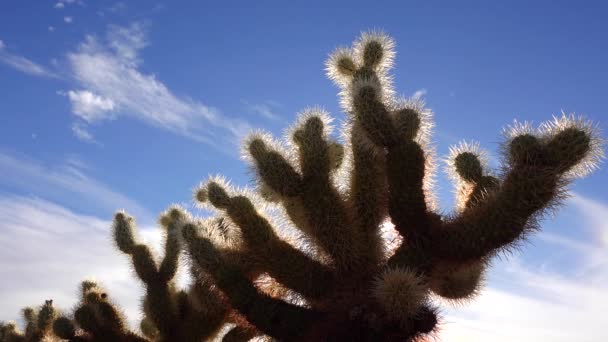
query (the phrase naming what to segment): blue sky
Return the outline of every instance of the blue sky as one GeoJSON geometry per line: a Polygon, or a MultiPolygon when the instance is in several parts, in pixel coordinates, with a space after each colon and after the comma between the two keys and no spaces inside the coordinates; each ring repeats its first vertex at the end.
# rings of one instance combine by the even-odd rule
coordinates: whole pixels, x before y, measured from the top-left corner
{"type": "MultiPolygon", "coordinates": [[[[604,128],[608,120],[608,65],[606,3],[588,1],[582,5],[571,1],[447,2],[331,2],[221,2],[181,1],[177,2],[64,0],[8,0],[0,2],[0,196],[1,266],[0,298],[0,320],[16,317],[19,307],[53,297],[69,308],[79,278],[93,275],[106,282],[130,313],[138,310],[125,258],[112,251],[107,235],[108,223],[115,208],[125,208],[137,216],[151,242],[159,240],[153,227],[156,214],[171,203],[190,203],[190,190],[208,175],[221,173],[241,186],[249,183],[252,175],[239,157],[239,140],[251,129],[262,128],[280,136],[299,111],[310,105],[321,105],[339,120],[344,118],[338,104],[336,87],[324,76],[324,62],[333,48],[348,44],[366,29],[382,29],[397,41],[395,81],[399,94],[423,96],[437,119],[434,140],[441,156],[462,139],[475,139],[490,151],[495,166],[501,129],[516,119],[541,123],[562,112],[584,114],[604,128]],[[44,268],[38,260],[52,258],[44,268]],[[44,288],[35,277],[45,277],[44,288]]],[[[545,230],[506,262],[497,262],[488,279],[488,290],[472,306],[446,310],[445,341],[517,340],[596,341],[607,332],[591,327],[606,309],[608,270],[608,173],[605,168],[574,184],[574,195],[559,214],[542,222],[545,230]],[[575,328],[585,324],[585,333],[575,328]]],[[[442,173],[438,179],[439,201],[444,212],[452,210],[452,185],[442,173]]]]}

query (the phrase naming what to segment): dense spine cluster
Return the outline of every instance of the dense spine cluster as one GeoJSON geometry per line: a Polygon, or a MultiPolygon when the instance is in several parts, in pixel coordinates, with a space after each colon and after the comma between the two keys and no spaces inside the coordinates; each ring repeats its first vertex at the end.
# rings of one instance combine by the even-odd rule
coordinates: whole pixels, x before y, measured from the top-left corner
{"type": "Polygon", "coordinates": [[[457,209],[450,217],[436,213],[431,186],[435,155],[430,143],[431,113],[418,99],[397,99],[389,73],[394,56],[394,42],[382,33],[364,33],[352,48],[337,49],[327,62],[328,75],[340,88],[341,105],[347,114],[340,139],[333,139],[330,115],[316,107],[304,111],[282,144],[263,133],[252,134],[245,142],[243,152],[257,174],[257,191],[235,189],[220,177],[211,178],[195,189],[195,201],[215,211],[213,218],[196,218],[179,207],[170,207],[159,219],[165,235],[164,256],[158,261],[147,246],[137,241],[134,219],[121,211],[114,216],[113,235],[117,248],[131,258],[134,271],[146,287],[140,333],[131,332],[120,312],[96,283],[85,281],[82,285],[82,299],[72,315],[61,315],[48,300],[39,310],[24,308],[25,332],[20,332],[13,322],[0,325],[0,341],[40,341],[45,338],[75,341],[201,341],[214,339],[225,324],[232,324],[223,341],[243,341],[262,337],[285,341],[411,341],[424,339],[438,330],[437,296],[456,302],[472,299],[483,285],[484,273],[492,257],[516,245],[537,227],[538,218],[548,209],[558,204],[571,180],[594,169],[603,156],[602,143],[594,126],[579,118],[565,115],[534,130],[529,124],[517,124],[505,131],[503,169],[493,172],[488,166],[485,154],[476,143],[463,143],[451,149],[447,168],[456,184],[457,209]],[[193,281],[188,289],[178,289],[173,281],[182,255],[188,261],[193,281]]]}

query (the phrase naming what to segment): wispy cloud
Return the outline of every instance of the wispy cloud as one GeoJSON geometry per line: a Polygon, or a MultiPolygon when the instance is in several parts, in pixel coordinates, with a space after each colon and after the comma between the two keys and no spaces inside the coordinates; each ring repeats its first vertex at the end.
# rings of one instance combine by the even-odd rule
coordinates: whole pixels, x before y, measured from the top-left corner
{"type": "Polygon", "coordinates": [[[414,95],[413,93],[412,98],[418,100],[423,98],[427,93],[427,89],[422,88],[414,92],[414,95]]]}
{"type": "Polygon", "coordinates": [[[490,274],[491,286],[482,292],[481,296],[468,305],[450,311],[440,337],[447,341],[495,341],[499,342],[514,341],[586,341],[591,342],[608,340],[608,333],[604,326],[604,315],[608,308],[608,241],[602,242],[601,237],[608,232],[608,205],[580,195],[574,195],[566,204],[577,212],[575,219],[589,229],[588,234],[581,232],[582,236],[592,236],[591,239],[575,239],[552,233],[542,233],[538,238],[549,246],[545,253],[550,260],[554,252],[567,252],[574,265],[569,268],[548,269],[543,266],[545,260],[538,260],[540,264],[525,264],[516,260],[508,260],[495,266],[501,269],[490,274]]]}
{"type": "Polygon", "coordinates": [[[275,112],[280,108],[280,104],[274,101],[267,101],[260,103],[252,103],[246,100],[242,100],[243,105],[244,104],[248,111],[256,114],[270,120],[279,120],[282,118],[275,112]]]}
{"type": "MultiPolygon", "coordinates": [[[[106,106],[95,106],[95,116],[87,115],[87,122],[98,122],[123,115],[128,115],[144,122],[193,139],[218,146],[223,146],[227,142],[234,143],[251,128],[246,122],[226,117],[217,110],[198,102],[177,96],[153,75],[143,73],[139,69],[141,63],[140,50],[148,45],[145,32],[145,24],[135,23],[127,27],[110,26],[106,39],[102,41],[93,36],[88,36],[76,51],[68,54],[68,62],[79,89],[72,92],[86,95],[90,99],[96,98],[98,104],[103,102],[106,106]]],[[[72,107],[75,110],[83,107],[72,107]]]]}
{"type": "Polygon", "coordinates": [[[54,8],[58,9],[62,9],[69,5],[76,4],[84,5],[83,1],[79,0],[60,0],[55,3],[54,8]]]}
{"type": "Polygon", "coordinates": [[[64,19],[64,22],[69,24],[73,22],[73,17],[69,16],[66,16],[62,19],[64,19]]]}
{"type": "Polygon", "coordinates": [[[58,76],[43,66],[32,61],[22,56],[9,52],[8,48],[4,42],[0,40],[0,63],[4,64],[14,69],[27,74],[35,76],[54,78],[58,76]]]}
{"type": "Polygon", "coordinates": [[[81,124],[77,122],[76,122],[72,124],[71,128],[73,133],[75,137],[84,142],[90,143],[101,146],[101,145],[87,129],[86,127],[81,124]]]}
{"type": "Polygon", "coordinates": [[[118,192],[111,189],[106,185],[89,176],[82,170],[69,163],[53,167],[41,163],[22,156],[20,157],[6,153],[0,152],[0,189],[18,189],[24,193],[31,193],[51,199],[62,200],[74,206],[86,205],[90,212],[98,212],[109,218],[118,209],[123,208],[131,212],[144,222],[153,222],[155,216],[137,202],[118,192]]]}

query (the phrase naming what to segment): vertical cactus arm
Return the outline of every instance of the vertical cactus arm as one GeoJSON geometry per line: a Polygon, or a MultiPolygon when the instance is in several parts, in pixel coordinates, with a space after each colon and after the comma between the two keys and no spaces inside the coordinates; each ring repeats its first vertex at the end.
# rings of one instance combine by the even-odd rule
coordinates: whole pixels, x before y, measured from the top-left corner
{"type": "Polygon", "coordinates": [[[131,256],[133,266],[138,276],[146,285],[146,298],[144,302],[144,308],[148,316],[156,325],[162,336],[172,336],[175,332],[176,324],[178,319],[176,309],[175,301],[170,290],[168,283],[174,275],[176,270],[179,247],[175,234],[167,234],[166,248],[170,252],[165,258],[164,274],[161,274],[152,254],[148,246],[136,243],[135,234],[135,224],[133,219],[123,212],[120,212],[115,215],[113,227],[115,243],[121,251],[131,256]]]}
{"type": "Polygon", "coordinates": [[[387,156],[387,175],[389,187],[389,214],[397,230],[405,237],[405,243],[410,245],[418,243],[426,238],[428,234],[430,221],[426,203],[423,185],[425,173],[425,159],[424,152],[418,143],[412,141],[401,141],[389,150],[387,156]]]}
{"type": "Polygon", "coordinates": [[[35,309],[30,307],[22,308],[22,315],[25,322],[25,331],[24,331],[26,338],[33,340],[41,337],[40,331],[38,327],[38,318],[35,309]]]}
{"type": "Polygon", "coordinates": [[[146,284],[146,290],[143,308],[146,315],[148,317],[153,321],[160,333],[165,338],[169,338],[177,332],[178,322],[179,319],[175,299],[169,286],[167,283],[157,282],[151,282],[146,284]]]}
{"type": "Polygon", "coordinates": [[[165,229],[165,242],[164,255],[159,267],[159,276],[161,280],[167,282],[173,279],[176,273],[178,268],[181,249],[179,237],[179,229],[188,219],[188,217],[184,210],[177,206],[172,206],[162,215],[160,220],[161,224],[165,229]]]}
{"type": "Polygon", "coordinates": [[[147,246],[136,242],[135,235],[136,229],[134,219],[123,212],[119,212],[114,216],[113,229],[113,234],[115,243],[119,250],[131,256],[133,266],[138,276],[145,284],[153,281],[157,278],[158,268],[151,252],[147,246]]]}
{"type": "Polygon", "coordinates": [[[41,337],[47,334],[47,332],[51,330],[53,321],[56,317],[57,313],[53,305],[53,301],[48,299],[40,309],[37,315],[37,328],[41,337]]]}
{"type": "Polygon", "coordinates": [[[235,326],[227,332],[222,339],[222,342],[244,342],[248,341],[252,339],[258,335],[257,331],[248,327],[239,326],[235,326]]]}
{"type": "Polygon", "coordinates": [[[394,123],[389,111],[380,99],[382,90],[380,84],[367,78],[356,78],[353,82],[352,88],[353,104],[353,115],[355,120],[363,129],[372,143],[380,148],[389,148],[393,146],[400,140],[394,123]]]}
{"type": "Polygon", "coordinates": [[[300,123],[295,126],[291,137],[297,147],[302,173],[303,185],[301,200],[312,229],[308,233],[332,258],[338,271],[345,271],[350,272],[361,269],[362,256],[361,252],[366,242],[359,231],[352,226],[352,216],[347,211],[347,203],[341,196],[331,181],[330,174],[331,169],[329,149],[330,143],[327,137],[330,130],[330,121],[326,112],[318,109],[311,109],[300,113],[300,123]]]}
{"type": "Polygon", "coordinates": [[[229,307],[211,279],[208,275],[198,273],[196,280],[191,286],[187,294],[186,300],[188,309],[183,314],[183,320],[180,326],[186,340],[198,341],[203,340],[209,340],[219,332],[223,324],[227,322],[229,311],[229,307]]]}
{"type": "Polygon", "coordinates": [[[322,318],[320,314],[312,310],[287,303],[260,293],[250,281],[233,265],[225,263],[209,239],[199,236],[194,225],[188,224],[183,227],[183,235],[187,245],[189,255],[202,271],[208,272],[214,279],[218,287],[224,292],[233,308],[237,310],[263,333],[281,340],[294,340],[301,336],[314,321],[322,318]]]}
{"type": "Polygon", "coordinates": [[[232,196],[228,194],[224,186],[213,180],[198,190],[206,195],[196,195],[200,199],[208,199],[211,204],[226,214],[240,229],[248,251],[262,270],[267,272],[279,282],[310,299],[317,299],[328,294],[333,275],[331,270],[326,266],[315,260],[277,236],[267,219],[260,215],[252,203],[247,197],[240,195],[232,196]],[[299,272],[293,272],[295,268],[299,272]]]}
{"type": "Polygon", "coordinates": [[[353,124],[351,128],[350,146],[352,155],[352,166],[350,178],[350,191],[349,198],[354,214],[354,218],[357,229],[368,246],[363,251],[371,263],[378,263],[383,257],[385,253],[383,243],[380,234],[380,227],[387,214],[388,198],[387,199],[388,190],[386,178],[386,164],[385,155],[374,150],[361,141],[363,133],[358,125],[353,124]]]}
{"type": "Polygon", "coordinates": [[[510,168],[498,190],[476,205],[465,209],[455,218],[433,232],[434,253],[436,257],[456,261],[480,259],[510,245],[527,232],[533,230],[535,221],[545,209],[555,204],[562,196],[564,185],[569,181],[568,172],[591,155],[597,154],[594,133],[582,127],[566,127],[540,139],[530,134],[524,134],[513,138],[506,146],[507,158],[510,168]]]}

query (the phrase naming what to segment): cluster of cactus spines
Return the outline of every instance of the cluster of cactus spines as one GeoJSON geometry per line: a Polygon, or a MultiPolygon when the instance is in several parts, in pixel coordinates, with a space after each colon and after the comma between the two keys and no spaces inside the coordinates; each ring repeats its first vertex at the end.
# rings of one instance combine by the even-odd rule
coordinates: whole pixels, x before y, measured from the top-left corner
{"type": "Polygon", "coordinates": [[[23,332],[19,330],[15,322],[0,322],[0,341],[14,342],[29,341],[43,341],[52,329],[52,326],[58,314],[56,310],[53,306],[53,300],[46,300],[44,304],[37,309],[31,307],[27,307],[22,310],[22,317],[25,323],[25,328],[23,332]]]}
{"type": "Polygon", "coordinates": [[[574,178],[593,170],[604,156],[597,127],[578,117],[564,115],[535,129],[529,124],[516,124],[505,131],[504,162],[500,172],[491,171],[486,153],[475,143],[463,143],[451,149],[446,166],[456,185],[457,211],[446,217],[436,212],[431,189],[435,152],[430,143],[431,113],[419,99],[396,99],[389,72],[394,58],[394,42],[381,32],[364,33],[352,48],[339,48],[327,61],[328,76],[340,87],[341,104],[348,117],[342,129],[342,143],[332,138],[331,117],[320,108],[307,108],[287,134],[286,143],[276,142],[268,133],[253,133],[245,142],[243,152],[257,175],[257,192],[233,188],[222,177],[212,177],[194,190],[195,201],[216,212],[210,219],[196,218],[178,206],[170,207],[159,219],[165,235],[164,257],[157,261],[148,246],[138,242],[134,219],[121,211],[114,216],[113,237],[118,250],[130,256],[135,272],[146,286],[140,336],[128,329],[121,314],[95,282],[82,283],[82,300],[71,317],[56,314],[49,301],[38,311],[25,309],[26,332],[21,333],[13,322],[0,325],[0,341],[37,341],[54,332],[54,336],[71,341],[199,341],[213,339],[224,324],[234,325],[224,336],[223,341],[244,341],[263,336],[286,341],[418,341],[439,330],[438,297],[456,304],[473,298],[480,290],[493,255],[512,248],[536,228],[539,217],[565,196],[565,186],[574,178]],[[193,282],[187,290],[178,289],[174,282],[182,251],[190,267],[193,282]]]}

